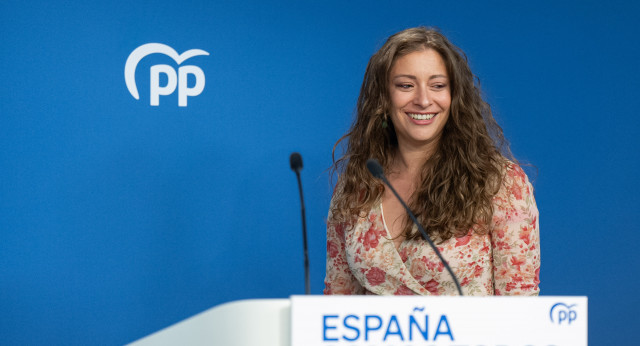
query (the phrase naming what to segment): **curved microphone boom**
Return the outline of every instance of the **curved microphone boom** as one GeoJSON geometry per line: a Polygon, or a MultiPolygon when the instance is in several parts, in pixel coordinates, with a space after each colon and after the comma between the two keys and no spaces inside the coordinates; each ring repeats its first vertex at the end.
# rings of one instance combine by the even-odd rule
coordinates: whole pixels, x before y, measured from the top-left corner
{"type": "Polygon", "coordinates": [[[384,174],[383,169],[377,160],[373,159],[368,159],[366,165],[371,174],[375,177],[382,180],[391,190],[395,196],[400,202],[407,212],[415,225],[417,226],[423,237],[427,241],[447,270],[453,279],[460,296],[463,296],[463,294],[457,278],[446,261],[418,221],[413,213],[386,178],[384,174]]]}
{"type": "Polygon", "coordinates": [[[302,186],[301,181],[300,175],[300,171],[303,167],[302,158],[300,154],[295,152],[290,155],[290,164],[291,168],[296,174],[299,190],[301,205],[302,222],[303,240],[304,258],[305,280],[305,292],[308,296],[310,293],[310,285],[309,262],[307,240],[306,220],[302,186]]]}

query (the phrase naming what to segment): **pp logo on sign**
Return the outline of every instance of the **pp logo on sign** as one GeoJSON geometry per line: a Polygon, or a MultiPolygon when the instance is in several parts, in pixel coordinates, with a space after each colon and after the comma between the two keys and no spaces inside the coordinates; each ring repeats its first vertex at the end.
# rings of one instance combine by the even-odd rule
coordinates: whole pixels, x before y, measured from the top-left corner
{"type": "MultiPolygon", "coordinates": [[[[197,96],[204,90],[205,82],[205,76],[203,71],[199,67],[192,65],[179,66],[177,75],[174,67],[163,64],[159,64],[150,67],[150,105],[155,106],[159,106],[159,97],[172,94],[175,90],[177,85],[178,91],[178,105],[181,107],[187,107],[187,98],[190,96],[197,96]],[[196,83],[190,89],[187,84],[188,79],[188,75],[194,75],[196,83]],[[164,87],[160,85],[160,75],[163,74],[167,76],[167,83],[164,87]]],[[[206,51],[198,49],[191,49],[179,55],[173,48],[166,45],[158,43],[148,43],[137,48],[131,53],[127,59],[124,72],[126,85],[129,91],[134,98],[138,100],[139,96],[135,79],[135,73],[138,63],[145,57],[150,54],[159,53],[167,55],[175,60],[178,65],[195,56],[206,55],[210,55],[206,51]]]]}
{"type": "Polygon", "coordinates": [[[550,312],[550,316],[551,322],[559,325],[566,324],[568,325],[575,321],[577,317],[577,312],[573,309],[577,304],[569,305],[569,306],[563,303],[556,303],[551,307],[550,312]]]}

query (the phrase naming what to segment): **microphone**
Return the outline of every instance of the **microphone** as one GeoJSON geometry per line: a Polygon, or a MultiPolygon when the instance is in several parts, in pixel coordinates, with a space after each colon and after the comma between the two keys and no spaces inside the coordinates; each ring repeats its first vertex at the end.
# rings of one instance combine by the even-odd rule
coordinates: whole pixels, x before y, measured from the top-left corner
{"type": "Polygon", "coordinates": [[[397,198],[408,213],[414,224],[417,226],[423,237],[429,244],[452,277],[460,296],[463,296],[463,294],[457,278],[446,261],[418,221],[413,213],[386,178],[384,174],[383,169],[376,159],[367,159],[366,165],[371,174],[375,177],[382,180],[391,190],[395,196],[397,198]]]}
{"type": "Polygon", "coordinates": [[[296,152],[295,152],[290,155],[290,165],[292,170],[298,174],[303,167],[302,158],[300,154],[296,152]]]}
{"type": "Polygon", "coordinates": [[[304,258],[305,280],[305,292],[308,296],[310,293],[310,285],[309,262],[307,239],[306,220],[302,186],[301,181],[300,175],[300,171],[303,167],[302,158],[300,154],[294,151],[290,156],[290,163],[291,169],[295,172],[297,179],[299,190],[301,205],[302,224],[303,240],[304,258]]]}

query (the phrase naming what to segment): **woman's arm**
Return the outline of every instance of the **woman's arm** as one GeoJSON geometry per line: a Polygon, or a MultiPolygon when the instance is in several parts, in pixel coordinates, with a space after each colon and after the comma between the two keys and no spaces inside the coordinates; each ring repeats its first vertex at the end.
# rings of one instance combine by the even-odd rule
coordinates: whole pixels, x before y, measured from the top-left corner
{"type": "Polygon", "coordinates": [[[364,294],[364,290],[352,273],[350,269],[346,258],[345,241],[345,223],[337,222],[334,221],[330,211],[327,223],[327,255],[325,285],[324,294],[336,294],[341,295],[360,294],[364,294]]]}
{"type": "Polygon", "coordinates": [[[501,189],[494,199],[494,227],[491,234],[492,238],[494,274],[494,289],[496,295],[539,295],[540,245],[538,211],[533,194],[533,188],[523,170],[515,164],[511,164],[507,170],[501,189]]]}

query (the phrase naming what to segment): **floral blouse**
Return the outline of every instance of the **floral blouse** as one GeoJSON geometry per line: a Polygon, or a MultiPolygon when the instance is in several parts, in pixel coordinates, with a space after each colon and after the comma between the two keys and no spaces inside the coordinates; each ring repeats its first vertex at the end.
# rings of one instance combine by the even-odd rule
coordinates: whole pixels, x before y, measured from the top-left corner
{"type": "MultiPolygon", "coordinates": [[[[437,245],[439,250],[457,277],[465,295],[537,295],[539,291],[540,250],[538,212],[533,193],[533,188],[523,170],[515,164],[509,164],[501,188],[493,199],[494,213],[490,231],[483,236],[471,231],[463,237],[450,239],[437,245]]],[[[397,250],[385,224],[380,201],[367,215],[361,214],[354,225],[336,222],[329,212],[327,230],[327,263],[324,294],[429,295],[457,295],[457,289],[451,277],[427,242],[422,239],[404,240],[397,250]]]]}

